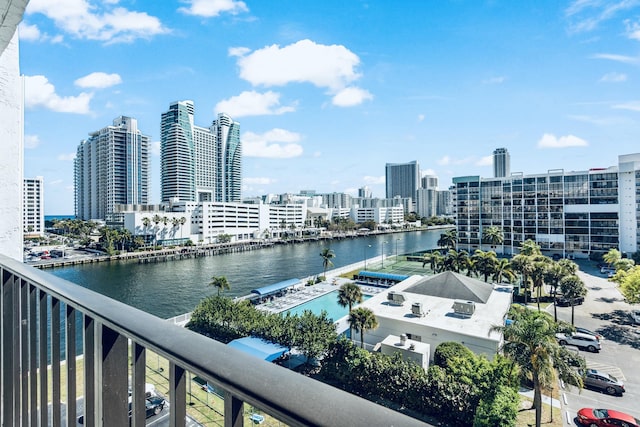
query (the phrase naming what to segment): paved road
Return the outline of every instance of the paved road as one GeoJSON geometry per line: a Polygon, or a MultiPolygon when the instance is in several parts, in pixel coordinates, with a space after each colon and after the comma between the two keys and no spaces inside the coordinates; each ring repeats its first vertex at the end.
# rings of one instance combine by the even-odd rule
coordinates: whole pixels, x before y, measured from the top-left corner
{"type": "MultiPolygon", "coordinates": [[[[602,350],[598,353],[582,352],[587,362],[588,367],[608,372],[624,381],[626,392],[623,396],[610,396],[598,391],[585,389],[581,391],[574,388],[565,389],[562,396],[564,424],[569,426],[578,425],[575,421],[577,411],[584,407],[594,407],[620,410],[640,419],[640,347],[640,326],[633,326],[627,313],[632,307],[625,302],[615,283],[607,281],[606,276],[602,275],[594,264],[587,262],[579,262],[581,270],[578,274],[588,289],[584,304],[575,307],[575,326],[580,326],[600,333],[605,339],[602,344],[602,350]]],[[[571,321],[571,307],[558,307],[558,319],[571,321]]],[[[553,306],[549,306],[548,311],[553,313],[553,306]]]]}

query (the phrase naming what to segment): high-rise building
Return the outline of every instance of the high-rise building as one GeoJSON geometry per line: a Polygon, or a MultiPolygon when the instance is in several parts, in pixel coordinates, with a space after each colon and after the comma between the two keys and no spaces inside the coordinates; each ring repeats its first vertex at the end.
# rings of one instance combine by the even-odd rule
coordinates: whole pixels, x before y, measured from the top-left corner
{"type": "Polygon", "coordinates": [[[392,198],[398,196],[405,198],[411,198],[415,200],[417,190],[420,186],[420,170],[417,161],[411,161],[413,162],[396,164],[392,163],[387,163],[385,168],[386,188],[386,198],[392,198]]]}
{"type": "Polygon", "coordinates": [[[493,153],[493,161],[494,177],[506,177],[510,175],[510,154],[506,148],[496,148],[493,153]]]}
{"type": "Polygon", "coordinates": [[[372,193],[371,189],[367,186],[364,186],[358,189],[358,197],[361,198],[372,198],[372,193]]]}
{"type": "Polygon", "coordinates": [[[43,177],[39,176],[34,178],[25,178],[23,189],[23,231],[26,236],[42,236],[44,233],[44,182],[43,177]]]}
{"type": "Polygon", "coordinates": [[[515,254],[524,240],[531,239],[539,244],[542,250],[559,255],[585,258],[594,254],[603,254],[612,249],[617,249],[630,255],[638,250],[640,239],[640,154],[619,155],[618,165],[610,167],[568,172],[556,170],[534,175],[514,175],[498,178],[462,177],[454,178],[454,204],[459,248],[471,251],[482,247],[482,236],[485,228],[496,225],[503,231],[504,241],[498,251],[515,254]]]}
{"type": "Polygon", "coordinates": [[[435,175],[426,175],[421,178],[421,188],[426,189],[438,190],[438,177],[435,175]]]}
{"type": "Polygon", "coordinates": [[[171,104],[168,111],[161,115],[161,200],[165,203],[174,200],[197,202],[238,202],[241,197],[241,158],[240,125],[225,114],[220,113],[209,129],[194,125],[194,105],[192,101],[179,101],[171,104]]]}
{"type": "Polygon", "coordinates": [[[148,204],[149,178],[149,152],[150,138],[139,131],[136,118],[121,116],[114,120],[112,125],[95,132],[90,133],[90,137],[79,144],[74,164],[75,174],[75,211],[76,217],[83,220],[100,219],[109,222],[113,220],[112,216],[116,211],[116,204],[148,204]]]}

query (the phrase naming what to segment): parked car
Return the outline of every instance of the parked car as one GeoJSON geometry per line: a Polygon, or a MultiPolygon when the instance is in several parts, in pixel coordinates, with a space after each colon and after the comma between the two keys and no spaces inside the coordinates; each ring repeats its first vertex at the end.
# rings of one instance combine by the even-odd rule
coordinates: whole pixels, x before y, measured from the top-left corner
{"type": "Polygon", "coordinates": [[[607,274],[611,272],[615,273],[615,268],[611,267],[607,267],[605,266],[600,269],[601,274],[607,274]]]}
{"type": "Polygon", "coordinates": [[[638,325],[640,325],[640,310],[631,310],[629,313],[631,320],[632,323],[638,325]]]}
{"type": "Polygon", "coordinates": [[[640,421],[632,416],[615,410],[607,409],[581,408],[577,414],[577,421],[582,425],[592,427],[607,427],[611,426],[634,427],[640,427],[640,421]]]}
{"type": "MultiPolygon", "coordinates": [[[[556,298],[556,305],[559,306],[570,306],[571,304],[571,300],[562,295],[557,295],[556,298]]],[[[584,297],[578,297],[573,299],[573,306],[580,305],[584,302],[584,297]]]]}
{"type": "Polygon", "coordinates": [[[592,369],[587,369],[584,374],[584,386],[591,388],[596,388],[603,391],[611,395],[621,395],[625,392],[624,383],[613,376],[605,372],[592,369]]]}
{"type": "MultiPolygon", "coordinates": [[[[156,396],[152,396],[145,399],[146,418],[152,417],[151,416],[160,414],[164,408],[167,403],[162,397],[156,396]]],[[[78,419],[78,424],[84,424],[84,416],[80,416],[78,419]]],[[[131,402],[129,402],[129,419],[132,415],[131,402]]]]}
{"type": "Polygon", "coordinates": [[[597,333],[592,331],[585,328],[580,327],[576,327],[576,332],[577,332],[593,336],[599,341],[603,340],[603,336],[597,333]]]}
{"type": "Polygon", "coordinates": [[[601,350],[601,345],[599,341],[593,336],[577,332],[576,333],[568,334],[560,333],[556,334],[556,338],[560,345],[570,345],[575,346],[582,349],[586,349],[591,352],[597,352],[601,350]]]}

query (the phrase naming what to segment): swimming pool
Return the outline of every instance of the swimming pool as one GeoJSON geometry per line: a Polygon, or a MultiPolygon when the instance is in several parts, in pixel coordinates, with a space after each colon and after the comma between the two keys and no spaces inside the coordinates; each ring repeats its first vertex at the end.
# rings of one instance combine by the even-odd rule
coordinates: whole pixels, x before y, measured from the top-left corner
{"type": "MultiPolygon", "coordinates": [[[[343,307],[338,304],[338,291],[336,290],[292,308],[288,310],[292,315],[297,314],[302,314],[304,310],[309,310],[315,314],[320,314],[322,310],[325,310],[330,318],[336,321],[348,314],[348,307],[343,307]]],[[[372,297],[370,295],[363,294],[363,300],[365,301],[372,297]]]]}

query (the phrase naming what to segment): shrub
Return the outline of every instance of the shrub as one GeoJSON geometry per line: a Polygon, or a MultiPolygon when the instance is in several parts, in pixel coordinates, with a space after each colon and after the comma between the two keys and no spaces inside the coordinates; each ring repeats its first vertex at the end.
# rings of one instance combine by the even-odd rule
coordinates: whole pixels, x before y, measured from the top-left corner
{"type": "Polygon", "coordinates": [[[434,353],[434,364],[441,367],[447,367],[448,361],[453,360],[458,357],[468,358],[472,358],[474,356],[473,352],[463,345],[457,342],[445,342],[438,345],[434,353]]]}

